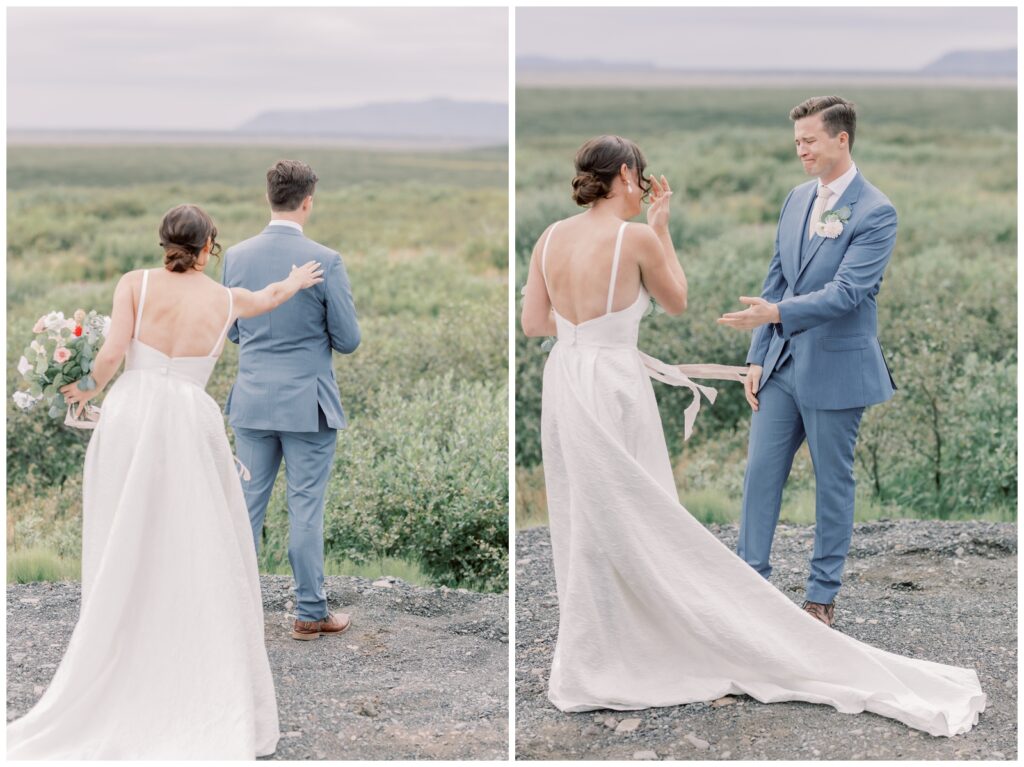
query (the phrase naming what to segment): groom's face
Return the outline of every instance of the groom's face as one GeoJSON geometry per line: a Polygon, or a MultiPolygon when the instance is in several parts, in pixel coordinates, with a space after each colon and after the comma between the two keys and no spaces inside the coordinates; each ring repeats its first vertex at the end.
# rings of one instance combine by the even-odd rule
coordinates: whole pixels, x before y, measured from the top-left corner
{"type": "Polygon", "coordinates": [[[845,132],[840,132],[834,137],[829,135],[819,114],[815,114],[797,120],[794,124],[794,133],[796,150],[806,173],[816,177],[828,176],[831,170],[844,158],[847,144],[845,132]]]}

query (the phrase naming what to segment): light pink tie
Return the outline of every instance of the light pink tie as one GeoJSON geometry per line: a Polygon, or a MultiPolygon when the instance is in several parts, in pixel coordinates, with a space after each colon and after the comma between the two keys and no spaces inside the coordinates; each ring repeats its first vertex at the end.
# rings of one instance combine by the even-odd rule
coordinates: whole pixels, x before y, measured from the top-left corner
{"type": "Polygon", "coordinates": [[[828,201],[832,195],[832,190],[824,184],[818,187],[816,199],[811,213],[808,230],[808,239],[811,239],[816,233],[816,226],[820,221],[821,217],[825,211],[828,201]]]}

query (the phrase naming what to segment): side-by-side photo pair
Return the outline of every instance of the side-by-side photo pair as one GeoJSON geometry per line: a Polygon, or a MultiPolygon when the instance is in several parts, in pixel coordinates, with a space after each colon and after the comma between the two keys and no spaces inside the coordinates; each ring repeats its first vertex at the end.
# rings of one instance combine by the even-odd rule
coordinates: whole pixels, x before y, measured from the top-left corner
{"type": "Polygon", "coordinates": [[[1017,11],[1016,7],[490,7],[8,8],[7,207],[6,757],[12,760],[616,761],[1017,760],[1017,11]]]}

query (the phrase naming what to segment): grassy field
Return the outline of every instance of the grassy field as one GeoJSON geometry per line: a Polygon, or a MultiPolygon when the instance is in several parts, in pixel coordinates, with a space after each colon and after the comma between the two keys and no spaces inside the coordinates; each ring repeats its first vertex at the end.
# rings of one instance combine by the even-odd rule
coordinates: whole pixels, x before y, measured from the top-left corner
{"type": "MultiPolygon", "coordinates": [[[[865,413],[857,450],[858,518],[909,517],[1015,519],[1017,487],[1017,255],[1016,92],[1003,89],[942,90],[850,87],[838,91],[859,105],[854,159],[865,176],[890,197],[899,212],[899,239],[879,297],[880,340],[900,389],[894,399],[865,413]]],[[[616,133],[636,140],[647,155],[649,171],[666,175],[674,189],[672,237],[690,282],[690,308],[682,318],[653,314],[641,325],[640,348],[665,361],[743,364],[750,336],[714,324],[722,312],[741,308],[737,296],[758,294],[768,267],[780,205],[791,188],[806,180],[794,153],[788,109],[812,93],[789,88],[668,90],[520,89],[517,95],[516,212],[516,296],[525,279],[530,250],[547,223],[579,211],[569,197],[573,153],[584,140],[599,133],[616,133]]],[[[722,383],[717,404],[702,410],[693,438],[683,446],[682,414],[690,393],[655,384],[682,501],[704,521],[735,521],[739,513],[750,413],[738,384],[722,383]]],[[[546,521],[539,439],[540,383],[545,355],[538,340],[527,339],[516,329],[516,399],[517,527],[546,521]]],[[[798,454],[784,500],[783,518],[796,522],[813,521],[813,470],[805,447],[798,454]]]]}
{"type": "MultiPolygon", "coordinates": [[[[81,469],[87,437],[46,421],[44,412],[19,412],[10,399],[19,378],[15,366],[36,319],[47,311],[83,308],[109,312],[114,284],[124,271],[162,264],[157,231],[162,214],[176,203],[195,202],[212,214],[225,247],[261,231],[269,216],[264,197],[266,168],[279,157],[296,157],[311,163],[320,178],[307,235],[341,252],[349,272],[364,339],[354,356],[335,356],[336,373],[351,427],[341,435],[324,518],[328,568],[333,573],[393,574],[414,581],[497,591],[507,589],[507,150],[503,147],[459,152],[398,152],[296,147],[171,145],[165,146],[13,146],[8,148],[8,451],[7,526],[9,581],[34,573],[62,577],[77,571],[81,529],[81,469]]],[[[285,570],[287,522],[282,472],[269,509],[261,566],[267,573],[285,570]]],[[[207,389],[223,405],[236,370],[238,349],[229,343],[207,389]]],[[[211,262],[209,274],[219,279],[220,264],[211,262]]]]}

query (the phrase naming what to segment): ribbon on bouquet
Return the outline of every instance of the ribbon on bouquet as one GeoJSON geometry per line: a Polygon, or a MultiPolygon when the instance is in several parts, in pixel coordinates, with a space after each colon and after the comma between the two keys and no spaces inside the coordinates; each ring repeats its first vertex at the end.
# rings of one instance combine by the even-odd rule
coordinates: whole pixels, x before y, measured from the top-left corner
{"type": "Polygon", "coordinates": [[[68,427],[79,429],[95,429],[98,423],[101,411],[100,407],[87,403],[80,417],[74,413],[76,407],[73,403],[68,405],[68,407],[64,423],[68,427]]]}
{"type": "Polygon", "coordinates": [[[711,387],[698,384],[691,378],[744,381],[747,369],[743,367],[714,364],[702,364],[670,365],[640,351],[640,357],[650,377],[669,385],[688,388],[693,392],[694,399],[684,412],[684,440],[688,440],[692,433],[693,426],[701,406],[701,395],[707,398],[710,404],[714,404],[718,391],[711,387]]]}

